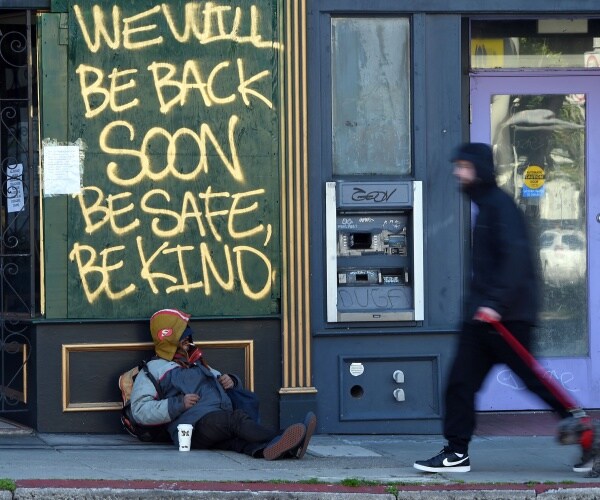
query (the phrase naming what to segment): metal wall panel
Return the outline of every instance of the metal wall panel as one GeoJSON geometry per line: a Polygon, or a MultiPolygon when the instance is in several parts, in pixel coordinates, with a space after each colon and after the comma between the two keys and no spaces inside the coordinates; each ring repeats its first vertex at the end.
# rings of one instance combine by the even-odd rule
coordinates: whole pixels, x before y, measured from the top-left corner
{"type": "Polygon", "coordinates": [[[460,15],[423,13],[420,5],[412,5],[412,12],[404,2],[400,8],[397,2],[309,2],[308,30],[311,35],[308,52],[310,72],[308,76],[309,90],[309,133],[311,176],[311,192],[319,194],[311,205],[312,221],[324,220],[323,195],[326,181],[336,180],[331,167],[331,106],[330,35],[331,18],[337,16],[409,16],[411,23],[413,173],[410,177],[423,182],[425,321],[408,324],[391,322],[347,324],[326,322],[324,305],[325,278],[324,223],[314,225],[311,236],[312,242],[311,266],[313,279],[311,289],[314,350],[314,372],[321,432],[362,432],[439,433],[443,405],[441,390],[455,340],[454,336],[460,316],[464,269],[463,265],[464,243],[463,225],[466,205],[453,179],[449,160],[452,149],[464,139],[465,109],[463,105],[462,36],[460,15]],[[393,398],[391,374],[385,375],[393,363],[412,358],[407,372],[420,375],[409,380],[419,379],[424,392],[411,399],[412,389],[405,391],[408,403],[403,406],[393,398]],[[368,371],[372,376],[367,378],[362,389],[353,386],[354,377],[347,365],[354,358],[367,357],[368,371]]]}

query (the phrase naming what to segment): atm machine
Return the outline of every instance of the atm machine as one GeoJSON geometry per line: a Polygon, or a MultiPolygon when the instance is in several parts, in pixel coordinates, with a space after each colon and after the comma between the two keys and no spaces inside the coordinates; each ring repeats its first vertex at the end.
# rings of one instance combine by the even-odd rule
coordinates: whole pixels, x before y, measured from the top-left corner
{"type": "Polygon", "coordinates": [[[431,432],[441,419],[440,385],[440,355],[427,338],[416,343],[413,338],[425,321],[424,300],[424,234],[422,181],[396,180],[367,180],[338,180],[325,183],[326,317],[328,328],[319,335],[321,374],[329,380],[337,380],[336,395],[329,386],[321,389],[327,403],[323,408],[323,420],[328,432],[385,432],[431,432]]]}
{"type": "Polygon", "coordinates": [[[422,181],[404,181],[368,182],[341,181],[326,183],[326,243],[327,283],[327,323],[387,321],[414,323],[424,320],[423,259],[423,214],[422,181]]]}

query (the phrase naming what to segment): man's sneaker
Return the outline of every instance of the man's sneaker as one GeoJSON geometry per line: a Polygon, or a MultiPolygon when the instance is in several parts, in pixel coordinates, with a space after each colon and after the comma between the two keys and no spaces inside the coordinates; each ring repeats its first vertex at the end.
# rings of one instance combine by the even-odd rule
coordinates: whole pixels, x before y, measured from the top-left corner
{"type": "Polygon", "coordinates": [[[305,435],[301,443],[298,448],[293,454],[294,458],[302,459],[306,452],[311,438],[316,428],[317,424],[317,420],[316,415],[312,412],[308,412],[305,417],[304,422],[303,422],[306,429],[305,435]]]}
{"type": "Polygon", "coordinates": [[[470,471],[470,462],[468,454],[459,454],[451,451],[449,447],[444,447],[440,453],[428,460],[416,461],[413,466],[415,468],[422,471],[431,472],[459,472],[461,473],[470,471]]]}
{"type": "Polygon", "coordinates": [[[581,458],[573,467],[573,471],[579,473],[587,473],[591,472],[593,467],[594,461],[594,457],[588,453],[584,452],[581,458]]]}
{"type": "Polygon", "coordinates": [[[301,445],[306,433],[306,426],[302,423],[298,423],[288,426],[283,433],[272,440],[263,450],[263,455],[266,460],[274,460],[285,457],[290,451],[295,450],[301,445]]]}
{"type": "Polygon", "coordinates": [[[593,465],[593,459],[590,460],[586,462],[581,461],[573,465],[573,471],[579,473],[588,473],[592,471],[593,465]]]}

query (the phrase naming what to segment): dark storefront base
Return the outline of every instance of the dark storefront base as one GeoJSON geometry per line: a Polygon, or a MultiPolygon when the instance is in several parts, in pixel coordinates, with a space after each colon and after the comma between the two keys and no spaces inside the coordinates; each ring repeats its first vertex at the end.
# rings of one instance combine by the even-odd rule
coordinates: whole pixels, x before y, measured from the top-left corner
{"type": "MultiPolygon", "coordinates": [[[[37,388],[30,396],[28,425],[40,432],[75,433],[116,433],[121,431],[119,415],[120,392],[118,388],[118,377],[123,372],[152,355],[151,345],[143,345],[151,342],[147,321],[134,322],[88,323],[46,323],[36,325],[34,333],[34,362],[28,369],[28,375],[31,379],[30,387],[37,388]]],[[[254,381],[254,387],[261,401],[261,418],[266,425],[276,427],[278,423],[278,391],[280,387],[280,363],[264,360],[279,360],[281,355],[280,338],[280,324],[278,320],[244,320],[192,321],[196,341],[203,347],[203,352],[209,364],[223,372],[233,372],[246,379],[254,381]]],[[[19,422],[23,419],[16,414],[7,417],[19,422]]]]}
{"type": "Polygon", "coordinates": [[[302,422],[308,411],[316,412],[318,393],[289,393],[289,394],[280,394],[280,417],[279,424],[282,429],[296,422],[302,422]]]}
{"type": "Polygon", "coordinates": [[[402,334],[384,335],[356,335],[344,338],[344,342],[340,345],[340,337],[332,335],[315,338],[315,366],[319,367],[315,382],[319,390],[318,407],[320,432],[349,434],[364,433],[397,434],[440,434],[443,409],[442,396],[445,378],[455,345],[455,335],[448,333],[433,333],[425,335],[402,334]]]}

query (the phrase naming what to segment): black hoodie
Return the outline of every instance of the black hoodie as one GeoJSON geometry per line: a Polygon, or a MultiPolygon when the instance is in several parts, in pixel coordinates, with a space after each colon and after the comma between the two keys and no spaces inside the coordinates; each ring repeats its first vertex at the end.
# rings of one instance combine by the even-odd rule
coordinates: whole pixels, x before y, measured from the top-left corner
{"type": "Polygon", "coordinates": [[[489,145],[478,143],[467,143],[458,147],[452,157],[452,161],[465,160],[473,163],[477,174],[477,181],[463,189],[477,205],[479,210],[473,231],[472,246],[472,268],[470,289],[465,306],[465,320],[470,321],[478,307],[489,307],[499,313],[504,321],[525,321],[535,325],[537,319],[538,303],[537,274],[524,215],[509,195],[497,186],[494,173],[493,153],[489,145]]]}

